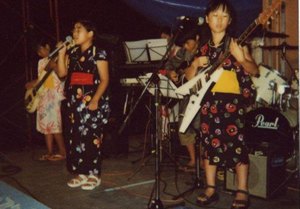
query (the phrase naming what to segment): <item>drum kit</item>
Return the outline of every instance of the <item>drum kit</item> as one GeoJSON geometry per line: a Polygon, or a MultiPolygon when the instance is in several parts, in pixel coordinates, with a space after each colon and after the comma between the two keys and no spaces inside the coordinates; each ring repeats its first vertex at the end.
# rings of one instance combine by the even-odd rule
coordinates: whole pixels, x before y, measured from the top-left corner
{"type": "MultiPolygon", "coordinates": [[[[299,85],[298,72],[293,72],[292,78],[289,80],[283,76],[276,70],[266,65],[260,64],[259,69],[260,72],[258,77],[252,77],[252,80],[257,92],[255,103],[246,108],[246,127],[246,145],[254,152],[263,146],[265,147],[264,152],[259,154],[268,155],[268,153],[278,153],[286,158],[286,162],[291,161],[292,157],[296,161],[299,149],[298,150],[299,142],[298,136],[299,130],[299,120],[298,116],[299,104],[299,85]]],[[[277,46],[259,46],[260,48],[268,50],[298,50],[298,46],[291,46],[284,43],[277,46]]],[[[272,33],[268,36],[274,35],[283,38],[288,36],[283,34],[272,33]]],[[[295,162],[295,166],[298,170],[297,162],[295,162]]]]}

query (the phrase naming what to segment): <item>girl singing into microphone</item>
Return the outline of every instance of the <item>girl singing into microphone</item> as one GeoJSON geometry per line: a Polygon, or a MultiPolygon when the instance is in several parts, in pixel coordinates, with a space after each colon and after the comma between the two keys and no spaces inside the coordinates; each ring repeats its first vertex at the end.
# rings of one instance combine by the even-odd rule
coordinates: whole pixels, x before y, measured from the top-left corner
{"type": "Polygon", "coordinates": [[[106,51],[96,46],[96,41],[98,36],[96,28],[90,21],[82,20],[75,23],[72,33],[76,46],[67,52],[65,47],[59,51],[58,66],[58,75],[61,77],[67,76],[65,91],[67,103],[65,126],[65,134],[67,145],[67,168],[69,172],[76,175],[68,183],[68,187],[80,187],[85,190],[91,190],[100,185],[101,179],[101,149],[103,134],[103,126],[107,124],[110,111],[108,93],[109,75],[107,54],[106,51]]]}

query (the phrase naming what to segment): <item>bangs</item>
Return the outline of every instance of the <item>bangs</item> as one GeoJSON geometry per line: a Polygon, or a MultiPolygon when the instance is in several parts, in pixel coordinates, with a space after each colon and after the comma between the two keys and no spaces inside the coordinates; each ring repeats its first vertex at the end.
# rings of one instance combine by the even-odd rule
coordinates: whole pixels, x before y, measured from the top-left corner
{"type": "Polygon", "coordinates": [[[216,10],[222,9],[222,12],[228,13],[229,14],[227,5],[223,4],[222,5],[218,5],[213,11],[218,11],[216,10]]]}
{"type": "Polygon", "coordinates": [[[213,0],[207,7],[205,14],[207,17],[210,12],[216,11],[220,9],[222,9],[222,11],[230,15],[231,18],[233,18],[234,14],[233,8],[230,2],[225,0],[213,0]]]}

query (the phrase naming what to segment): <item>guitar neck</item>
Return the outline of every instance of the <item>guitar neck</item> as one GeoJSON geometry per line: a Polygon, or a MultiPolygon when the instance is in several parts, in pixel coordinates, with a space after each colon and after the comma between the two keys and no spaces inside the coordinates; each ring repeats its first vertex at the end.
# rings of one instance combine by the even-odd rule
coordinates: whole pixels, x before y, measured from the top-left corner
{"type": "Polygon", "coordinates": [[[47,72],[35,87],[34,86],[35,91],[38,91],[39,89],[42,85],[52,72],[54,70],[52,68],[47,71],[47,72]]]}

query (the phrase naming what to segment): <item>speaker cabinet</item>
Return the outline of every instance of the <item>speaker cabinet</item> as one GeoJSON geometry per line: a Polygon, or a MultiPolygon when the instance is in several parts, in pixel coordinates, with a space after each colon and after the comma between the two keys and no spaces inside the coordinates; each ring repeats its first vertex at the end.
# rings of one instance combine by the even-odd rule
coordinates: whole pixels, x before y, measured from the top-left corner
{"type": "MultiPolygon", "coordinates": [[[[267,199],[275,197],[284,193],[285,191],[285,185],[283,185],[286,178],[285,171],[285,161],[283,156],[259,156],[250,154],[249,157],[250,163],[248,180],[248,184],[249,194],[255,196],[267,199]]],[[[225,189],[228,190],[236,191],[238,183],[237,182],[237,175],[229,171],[226,171],[225,182],[225,189]]]]}

